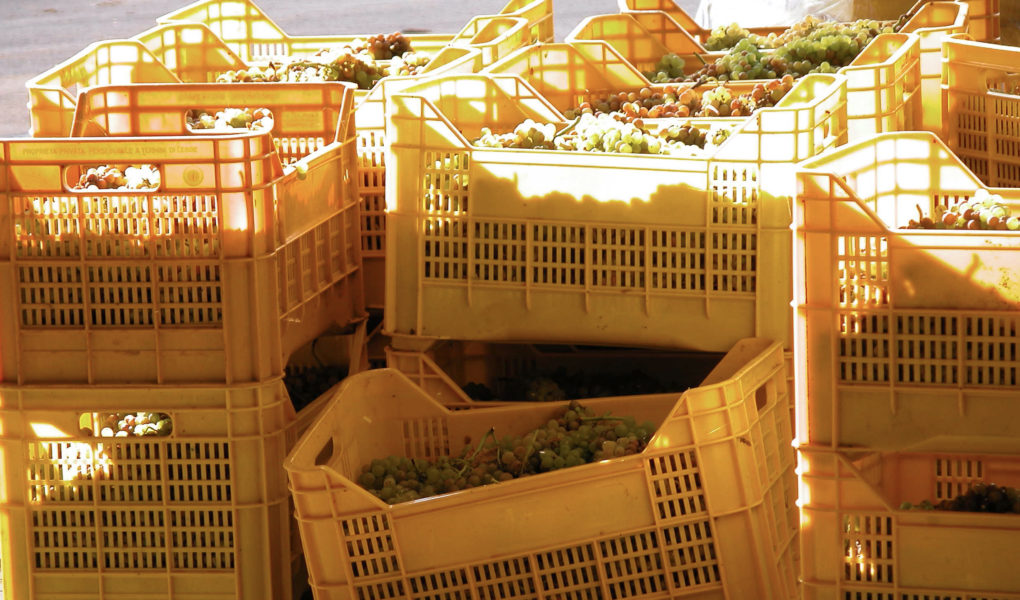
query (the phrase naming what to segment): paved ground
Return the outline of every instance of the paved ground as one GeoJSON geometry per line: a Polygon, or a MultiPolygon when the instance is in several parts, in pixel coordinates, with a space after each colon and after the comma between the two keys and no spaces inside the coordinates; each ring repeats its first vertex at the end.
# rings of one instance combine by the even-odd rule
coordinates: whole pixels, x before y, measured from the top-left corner
{"type": "MultiPolygon", "coordinates": [[[[131,37],[155,25],[156,18],[186,4],[186,0],[0,0],[0,136],[25,136],[28,130],[26,80],[69,58],[89,44],[101,40],[131,37]]],[[[283,0],[255,0],[257,4],[289,35],[360,34],[387,33],[395,30],[444,33],[456,32],[475,15],[495,13],[505,4],[505,0],[373,0],[369,2],[350,0],[303,0],[299,3],[283,0]]],[[[617,12],[617,0],[554,0],[556,37],[561,40],[584,16],[617,12]]],[[[680,5],[694,9],[698,0],[680,0],[680,5]]]]}

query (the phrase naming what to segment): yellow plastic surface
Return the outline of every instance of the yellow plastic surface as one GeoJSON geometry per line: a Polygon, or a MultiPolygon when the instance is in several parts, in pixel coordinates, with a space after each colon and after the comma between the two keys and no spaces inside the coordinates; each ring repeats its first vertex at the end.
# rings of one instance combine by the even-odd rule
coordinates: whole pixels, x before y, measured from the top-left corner
{"type": "Polygon", "coordinates": [[[0,552],[3,556],[3,599],[52,600],[59,598],[92,598],[106,600],[126,598],[290,600],[294,582],[291,574],[289,496],[282,462],[290,447],[285,433],[295,420],[294,409],[279,379],[256,385],[172,387],[110,387],[0,386],[0,552]],[[91,413],[141,411],[163,412],[172,418],[173,430],[169,436],[102,438],[94,431],[80,431],[81,426],[95,427],[91,413]]]}
{"type": "Polygon", "coordinates": [[[510,76],[466,75],[436,79],[393,97],[387,135],[392,140],[387,173],[387,293],[384,328],[388,333],[449,339],[587,343],[723,351],[752,332],[788,343],[790,334],[789,227],[793,177],[791,161],[802,160],[845,139],[845,81],[839,75],[816,75],[803,79],[777,107],[757,111],[709,158],[476,148],[469,143],[483,126],[507,130],[526,118],[556,122],[559,113],[522,79],[510,76]]]}
{"type": "Polygon", "coordinates": [[[315,599],[332,600],[365,597],[512,597],[519,592],[533,598],[584,597],[796,599],[794,551],[796,532],[795,481],[781,345],[763,339],[740,341],[701,386],[681,394],[584,400],[593,410],[651,420],[660,427],[644,453],[396,505],[387,505],[354,483],[363,463],[393,454],[418,458],[461,450],[465,436],[477,437],[494,426],[497,436],[521,434],[547,421],[561,403],[526,403],[475,410],[450,411],[394,369],[372,370],[347,379],[324,412],[285,460],[315,599]]]}
{"type": "Polygon", "coordinates": [[[980,482],[1020,488],[1020,452],[1013,437],[1011,450],[1000,455],[981,452],[867,452],[843,453],[802,447],[799,453],[801,528],[802,599],[807,600],[829,600],[834,598],[911,599],[940,598],[994,600],[1020,598],[1020,572],[1016,569],[1015,548],[1020,532],[1020,515],[977,513],[899,508],[904,501],[915,505],[924,500],[935,502],[966,492],[969,486],[980,482]]]}
{"type": "Polygon", "coordinates": [[[796,308],[794,343],[798,438],[802,443],[835,448],[889,448],[917,443],[934,436],[1017,437],[1017,393],[1020,368],[1017,332],[1020,322],[1020,232],[991,231],[904,230],[909,219],[918,217],[918,206],[928,215],[936,204],[944,205],[968,198],[981,188],[1000,194],[1016,215],[1020,208],[1020,189],[987,189],[935,135],[926,132],[884,134],[840,148],[799,164],[797,197],[794,206],[794,304],[796,308]]]}
{"type": "Polygon", "coordinates": [[[838,71],[847,78],[847,100],[849,140],[858,140],[880,132],[915,130],[920,129],[922,118],[921,55],[921,38],[915,34],[879,34],[848,66],[838,71]]]}
{"type": "Polygon", "coordinates": [[[1020,187],[1020,81],[1016,75],[1020,68],[1020,49],[1011,47],[968,41],[957,37],[945,39],[943,47],[944,73],[942,82],[944,111],[947,116],[944,123],[944,138],[963,163],[977,175],[987,186],[1020,187]]]}
{"type": "MultiPolygon", "coordinates": [[[[332,142],[301,160],[309,166],[304,179],[295,169],[283,167],[271,132],[226,135],[15,140],[0,140],[0,222],[7,230],[0,243],[0,381],[24,383],[141,383],[253,381],[280,375],[288,354],[335,323],[346,323],[364,314],[360,263],[358,204],[353,190],[343,195],[343,174],[354,171],[353,142],[332,142]],[[91,192],[69,188],[86,166],[152,163],[161,171],[161,187],[154,191],[91,192]],[[333,212],[307,210],[325,198],[335,205],[333,212]],[[304,230],[284,232],[283,223],[300,224],[304,230]]],[[[125,127],[117,112],[107,112],[105,126],[125,127]]],[[[163,124],[184,120],[180,110],[171,110],[163,124]]],[[[99,88],[93,98],[125,98],[99,88]]],[[[341,127],[341,138],[354,133],[341,127]]]]}
{"type": "Polygon", "coordinates": [[[940,86],[940,81],[942,74],[942,42],[951,35],[965,33],[968,29],[968,6],[966,2],[930,1],[923,4],[904,25],[901,30],[902,33],[916,33],[920,38],[920,62],[922,107],[921,126],[916,128],[938,133],[942,132],[942,96],[940,86]]]}
{"type": "MultiPolygon", "coordinates": [[[[156,19],[158,24],[165,24],[183,21],[205,24],[245,61],[256,61],[283,56],[294,56],[313,53],[323,48],[345,45],[357,39],[364,39],[372,35],[390,33],[382,31],[356,35],[320,36],[292,36],[284,33],[280,27],[254,3],[248,0],[201,0],[156,19]]],[[[527,21],[526,34],[533,41],[553,41],[552,0],[510,0],[496,16],[521,17],[527,21]]],[[[413,48],[433,54],[453,42],[461,42],[479,31],[477,16],[457,34],[406,34],[413,48]]]]}

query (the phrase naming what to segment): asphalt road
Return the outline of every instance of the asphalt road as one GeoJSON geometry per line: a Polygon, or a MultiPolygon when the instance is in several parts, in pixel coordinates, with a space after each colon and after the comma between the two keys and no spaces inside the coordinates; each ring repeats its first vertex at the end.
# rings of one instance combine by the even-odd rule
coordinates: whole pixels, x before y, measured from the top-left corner
{"type": "MultiPolygon", "coordinates": [[[[129,38],[155,25],[156,18],[187,4],[187,0],[0,0],[0,137],[26,136],[29,126],[25,81],[69,58],[93,42],[110,39],[129,38]]],[[[282,0],[257,0],[256,4],[289,35],[369,34],[402,31],[449,33],[457,32],[475,15],[497,13],[505,4],[505,0],[308,0],[297,2],[282,0]]],[[[555,36],[560,40],[586,16],[618,12],[616,0],[554,0],[555,36]]],[[[693,11],[699,0],[680,0],[679,4],[693,11]]]]}

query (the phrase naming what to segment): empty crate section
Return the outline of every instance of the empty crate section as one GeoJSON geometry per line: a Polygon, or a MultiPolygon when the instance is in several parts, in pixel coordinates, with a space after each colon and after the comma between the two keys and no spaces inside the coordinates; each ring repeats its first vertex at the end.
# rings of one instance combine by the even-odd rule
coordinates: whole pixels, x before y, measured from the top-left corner
{"type": "Polygon", "coordinates": [[[921,92],[923,111],[919,126],[910,129],[922,129],[938,133],[942,132],[942,94],[940,84],[942,73],[942,43],[949,36],[968,32],[968,4],[964,2],[935,1],[928,2],[919,8],[902,27],[901,32],[916,32],[920,38],[920,54],[921,92]]]}
{"type": "MultiPolygon", "coordinates": [[[[1005,230],[947,230],[905,229],[910,220],[990,191],[931,133],[882,134],[800,163],[795,204],[794,301],[797,312],[795,334],[798,440],[818,446],[883,448],[917,442],[937,435],[1016,436],[1016,391],[1020,381],[1020,353],[1017,348],[1020,298],[1020,232],[1005,230]]],[[[1014,189],[995,189],[1015,215],[1020,208],[1020,193],[1014,189]]]]}
{"type": "Polygon", "coordinates": [[[0,250],[0,381],[26,383],[137,383],[253,381],[282,374],[287,355],[335,322],[344,323],[363,315],[357,204],[321,218],[284,242],[277,237],[278,222],[288,200],[310,202],[342,185],[336,158],[310,157],[308,179],[301,180],[296,169],[283,168],[270,131],[237,134],[154,138],[94,138],[0,141],[0,223],[4,229],[0,250]],[[107,165],[125,170],[149,165],[156,174],[146,187],[133,189],[90,189],[77,186],[90,168],[107,165]],[[332,177],[314,176],[320,160],[332,177]]]}
{"type": "Polygon", "coordinates": [[[393,97],[387,134],[391,141],[386,188],[388,206],[386,331],[393,334],[467,340],[577,343],[725,351],[739,338],[755,333],[788,342],[791,327],[789,202],[793,181],[791,161],[801,160],[845,139],[845,86],[841,75],[814,75],[804,79],[776,107],[757,111],[708,158],[486,148],[471,145],[483,126],[509,131],[526,118],[556,123],[559,113],[518,77],[467,75],[433,80],[393,97]]]}
{"type": "Polygon", "coordinates": [[[1014,447],[1006,453],[997,450],[959,451],[845,452],[800,448],[798,469],[800,473],[802,596],[805,600],[842,598],[895,599],[958,599],[1011,600],[1020,596],[1020,575],[1016,569],[1015,544],[1020,532],[1020,516],[1012,509],[1004,514],[965,512],[918,507],[924,500],[936,505],[942,500],[951,500],[976,486],[975,498],[983,498],[979,490],[986,485],[988,506],[999,505],[1005,495],[999,486],[1020,487],[1020,455],[1014,437],[1007,442],[1014,447]]]}
{"type": "Polygon", "coordinates": [[[1005,46],[985,44],[955,38],[944,41],[944,65],[945,139],[956,154],[986,185],[997,187],[1020,187],[1020,77],[1017,72],[1020,64],[1020,49],[1005,46]]]}
{"type": "Polygon", "coordinates": [[[582,401],[593,411],[651,421],[657,429],[647,448],[640,453],[400,504],[388,505],[355,483],[368,461],[389,455],[428,458],[461,452],[465,436],[480,436],[493,427],[497,436],[521,435],[546,423],[565,403],[526,403],[475,410],[450,411],[394,369],[374,370],[349,378],[285,461],[315,598],[460,596],[473,599],[517,594],[535,598],[581,597],[760,598],[796,599],[795,564],[796,527],[795,482],[781,345],[767,340],[741,340],[702,386],[679,394],[582,401]]]}
{"type": "Polygon", "coordinates": [[[634,348],[588,347],[565,345],[497,344],[481,342],[439,342],[425,352],[387,348],[387,366],[398,369],[445,406],[486,406],[491,402],[533,401],[674,393],[698,386],[723,356],[717,353],[685,353],[634,348]]]}
{"type": "Polygon", "coordinates": [[[290,518],[286,477],[281,465],[289,448],[285,434],[296,416],[279,379],[267,383],[226,387],[91,387],[86,389],[48,386],[0,386],[0,521],[0,546],[4,559],[3,598],[47,600],[77,596],[102,599],[151,597],[202,600],[217,598],[278,600],[291,598],[290,518]]]}
{"type": "MultiPolygon", "coordinates": [[[[660,11],[666,14],[680,27],[700,43],[707,42],[711,34],[711,29],[703,27],[673,0],[617,0],[620,12],[626,14],[639,14],[649,11],[660,11]]],[[[748,31],[767,36],[770,33],[781,33],[786,27],[751,27],[748,31]]]]}
{"type": "MultiPolygon", "coordinates": [[[[247,0],[202,0],[162,16],[156,22],[163,24],[181,21],[204,24],[209,27],[235,52],[245,60],[260,60],[283,56],[295,56],[314,53],[323,48],[347,45],[357,40],[388,32],[369,32],[363,35],[299,36],[288,35],[254,3],[247,0]]],[[[534,42],[553,41],[553,21],[551,0],[510,0],[496,16],[525,18],[528,35],[534,42]]],[[[410,34],[406,35],[414,49],[433,53],[452,43],[463,40],[473,26],[470,22],[459,34],[410,34]]]]}

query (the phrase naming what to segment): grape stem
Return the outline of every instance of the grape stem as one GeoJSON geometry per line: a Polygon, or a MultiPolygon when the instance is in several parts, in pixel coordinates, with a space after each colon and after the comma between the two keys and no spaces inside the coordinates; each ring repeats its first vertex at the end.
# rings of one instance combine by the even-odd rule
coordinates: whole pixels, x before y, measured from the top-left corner
{"type": "Polygon", "coordinates": [[[490,426],[490,429],[483,435],[474,451],[470,456],[466,458],[464,464],[458,472],[458,477],[462,475],[470,466],[473,460],[482,450],[486,440],[491,436],[495,439],[495,428],[490,426]]]}

